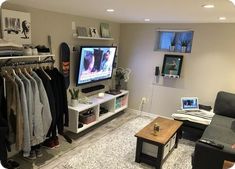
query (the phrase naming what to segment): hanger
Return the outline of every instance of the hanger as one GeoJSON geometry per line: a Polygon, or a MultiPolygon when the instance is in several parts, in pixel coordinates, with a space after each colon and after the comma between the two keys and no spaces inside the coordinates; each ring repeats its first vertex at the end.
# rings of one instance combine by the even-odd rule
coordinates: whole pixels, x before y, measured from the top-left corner
{"type": "Polygon", "coordinates": [[[18,76],[17,75],[15,71],[13,67],[12,72],[12,73],[14,76],[18,76]]]}
{"type": "Polygon", "coordinates": [[[28,73],[31,74],[32,74],[33,70],[31,66],[28,68],[28,73]]]}
{"type": "Polygon", "coordinates": [[[31,76],[25,67],[23,69],[24,74],[28,77],[32,77],[31,76]]]}
{"type": "Polygon", "coordinates": [[[16,68],[18,74],[22,74],[21,69],[20,68],[16,68]]]}
{"type": "Polygon", "coordinates": [[[50,81],[51,79],[51,78],[45,71],[41,66],[40,69],[46,76],[50,81]]]}

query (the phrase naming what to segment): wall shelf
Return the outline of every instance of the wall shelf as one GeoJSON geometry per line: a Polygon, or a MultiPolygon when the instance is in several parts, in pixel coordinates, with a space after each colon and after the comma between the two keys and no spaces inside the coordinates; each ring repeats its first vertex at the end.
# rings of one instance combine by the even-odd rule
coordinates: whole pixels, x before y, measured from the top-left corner
{"type": "Polygon", "coordinates": [[[15,59],[27,59],[28,58],[29,59],[34,58],[38,58],[40,61],[41,58],[45,58],[50,56],[54,57],[56,55],[52,54],[45,54],[43,55],[37,55],[23,56],[14,56],[0,57],[0,60],[15,59]]]}
{"type": "Polygon", "coordinates": [[[115,40],[112,38],[108,38],[96,37],[92,37],[80,36],[75,37],[79,39],[83,39],[86,40],[84,39],[89,40],[101,40],[111,41],[115,40]]]}

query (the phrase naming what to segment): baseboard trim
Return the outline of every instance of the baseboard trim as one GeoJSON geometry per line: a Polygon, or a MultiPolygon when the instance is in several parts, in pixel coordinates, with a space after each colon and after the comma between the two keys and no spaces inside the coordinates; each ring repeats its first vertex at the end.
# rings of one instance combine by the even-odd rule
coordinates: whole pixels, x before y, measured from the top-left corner
{"type": "MultiPolygon", "coordinates": [[[[147,112],[142,111],[141,114],[142,115],[154,118],[161,117],[169,119],[174,119],[171,117],[169,117],[155,114],[147,112]]],[[[140,115],[140,111],[135,109],[127,108],[126,111],[128,113],[133,113],[139,115],[140,115]]]]}

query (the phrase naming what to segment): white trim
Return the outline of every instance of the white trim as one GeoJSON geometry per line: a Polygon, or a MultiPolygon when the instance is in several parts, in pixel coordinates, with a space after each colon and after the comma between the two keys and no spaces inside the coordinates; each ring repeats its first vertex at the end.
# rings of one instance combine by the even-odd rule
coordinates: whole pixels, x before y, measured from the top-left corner
{"type": "MultiPolygon", "coordinates": [[[[168,117],[164,116],[151,113],[147,112],[143,112],[142,110],[141,115],[142,115],[154,118],[161,117],[165,118],[170,119],[172,120],[173,118],[172,117],[168,117]]],[[[140,115],[140,111],[135,109],[127,108],[125,111],[128,113],[133,113],[139,115],[140,115]]]]}
{"type": "Polygon", "coordinates": [[[154,31],[165,32],[189,32],[194,30],[191,29],[164,29],[158,28],[154,31]]]}

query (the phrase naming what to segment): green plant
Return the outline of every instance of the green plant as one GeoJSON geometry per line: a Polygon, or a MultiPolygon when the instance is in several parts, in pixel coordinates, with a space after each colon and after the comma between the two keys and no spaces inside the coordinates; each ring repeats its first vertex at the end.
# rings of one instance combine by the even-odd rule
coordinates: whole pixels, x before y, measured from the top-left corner
{"type": "Polygon", "coordinates": [[[191,41],[186,40],[182,40],[181,43],[182,48],[183,47],[187,47],[190,42],[191,41]]]}
{"type": "Polygon", "coordinates": [[[175,46],[176,42],[175,44],[175,41],[171,41],[171,46],[175,46]]]}
{"type": "Polygon", "coordinates": [[[78,99],[79,91],[79,89],[76,89],[72,88],[74,89],[69,89],[69,91],[71,95],[71,99],[78,99]]]}

